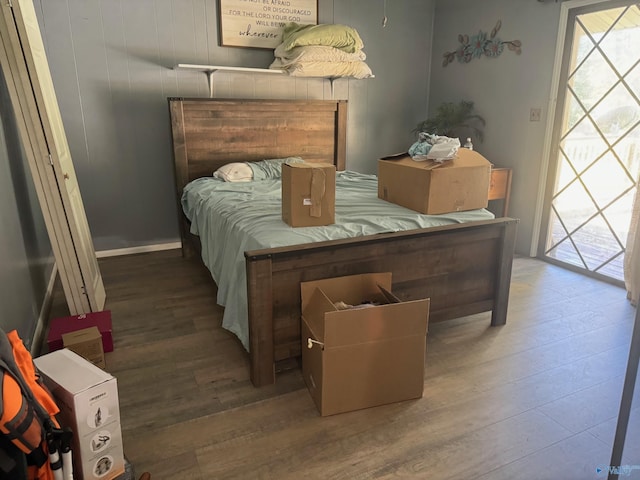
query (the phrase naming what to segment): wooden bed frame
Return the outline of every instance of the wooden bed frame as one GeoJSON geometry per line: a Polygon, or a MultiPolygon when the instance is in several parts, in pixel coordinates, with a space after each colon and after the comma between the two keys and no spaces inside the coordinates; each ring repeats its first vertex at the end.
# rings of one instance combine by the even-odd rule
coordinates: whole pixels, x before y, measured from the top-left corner
{"type": "MultiPolygon", "coordinates": [[[[275,383],[276,362],[298,357],[301,351],[300,332],[300,282],[338,276],[385,271],[392,272],[394,293],[403,300],[431,298],[430,322],[491,311],[491,326],[504,325],[506,320],[517,220],[510,218],[499,218],[492,220],[277,248],[245,252],[248,296],[251,378],[254,385],[259,386],[275,383]]],[[[184,186],[193,179],[211,175],[216,168],[230,162],[301,156],[307,161],[335,163],[337,170],[345,170],[347,102],[322,100],[258,100],[169,98],[180,227],[184,256],[192,255],[196,250],[187,220],[181,212],[180,200],[184,186]]]]}

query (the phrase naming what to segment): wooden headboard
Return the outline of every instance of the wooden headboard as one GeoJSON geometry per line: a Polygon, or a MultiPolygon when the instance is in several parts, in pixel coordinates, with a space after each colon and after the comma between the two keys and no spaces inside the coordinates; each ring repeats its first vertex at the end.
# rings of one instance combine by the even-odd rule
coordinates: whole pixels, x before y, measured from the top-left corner
{"type": "Polygon", "coordinates": [[[303,100],[216,99],[202,98],[193,99],[179,98],[169,98],[173,145],[177,185],[180,191],[190,180],[204,176],[210,176],[216,168],[227,163],[299,156],[308,162],[334,163],[338,170],[345,170],[347,101],[303,100]]]}
{"type": "Polygon", "coordinates": [[[347,100],[218,99],[214,98],[172,98],[168,99],[170,112],[177,198],[183,246],[188,232],[180,204],[183,189],[188,182],[203,176],[211,176],[216,169],[227,163],[253,161],[298,156],[309,162],[333,163],[337,170],[344,170],[346,163],[346,142],[347,100]]]}

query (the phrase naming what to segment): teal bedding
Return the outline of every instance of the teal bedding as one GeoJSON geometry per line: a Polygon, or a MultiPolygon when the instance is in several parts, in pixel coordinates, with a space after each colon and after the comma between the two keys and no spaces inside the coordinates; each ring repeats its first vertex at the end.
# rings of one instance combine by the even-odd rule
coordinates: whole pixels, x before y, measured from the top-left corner
{"type": "Polygon", "coordinates": [[[244,251],[301,244],[381,233],[394,232],[450,224],[485,220],[495,218],[492,213],[484,209],[440,215],[424,215],[377,198],[377,176],[348,171],[337,172],[336,181],[336,193],[335,224],[330,226],[293,228],[284,223],[281,218],[281,183],[279,178],[266,179],[252,182],[230,183],[211,177],[199,178],[189,183],[183,191],[182,202],[183,211],[191,223],[191,233],[200,236],[202,247],[202,258],[218,287],[217,303],[225,308],[222,326],[236,335],[248,352],[249,348],[246,277],[244,251]]]}

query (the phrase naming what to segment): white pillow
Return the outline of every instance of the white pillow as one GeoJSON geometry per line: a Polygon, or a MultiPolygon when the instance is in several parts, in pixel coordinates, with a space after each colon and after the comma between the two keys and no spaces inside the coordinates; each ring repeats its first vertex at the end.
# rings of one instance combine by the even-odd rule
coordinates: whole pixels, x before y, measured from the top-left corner
{"type": "Polygon", "coordinates": [[[237,162],[235,163],[231,163],[224,165],[216,170],[212,175],[216,178],[220,178],[227,182],[247,182],[253,180],[253,171],[249,165],[245,163],[237,162]]]}

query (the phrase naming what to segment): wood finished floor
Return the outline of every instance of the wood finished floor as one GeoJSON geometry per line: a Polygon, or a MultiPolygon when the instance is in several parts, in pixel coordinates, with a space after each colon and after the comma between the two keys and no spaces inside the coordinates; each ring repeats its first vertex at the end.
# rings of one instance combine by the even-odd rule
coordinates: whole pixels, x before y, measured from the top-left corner
{"type": "MultiPolygon", "coordinates": [[[[424,398],[324,418],[319,416],[297,369],[278,374],[276,385],[257,389],[248,380],[248,358],[234,337],[221,329],[221,308],[214,303],[215,286],[205,268],[197,260],[184,260],[176,250],[99,260],[107,292],[107,308],[112,311],[115,351],[106,355],[107,370],[117,377],[125,452],[138,473],[150,471],[153,479],[389,479],[393,478],[438,479],[548,479],[579,480],[605,478],[595,467],[609,464],[635,312],[626,300],[624,290],[533,259],[517,258],[514,265],[507,326],[491,328],[488,313],[429,325],[424,398]]],[[[640,397],[636,394],[622,464],[640,466],[640,397]]],[[[68,314],[60,287],[55,291],[52,317],[68,314]]],[[[635,470],[626,479],[640,479],[640,470],[635,470]]]]}

